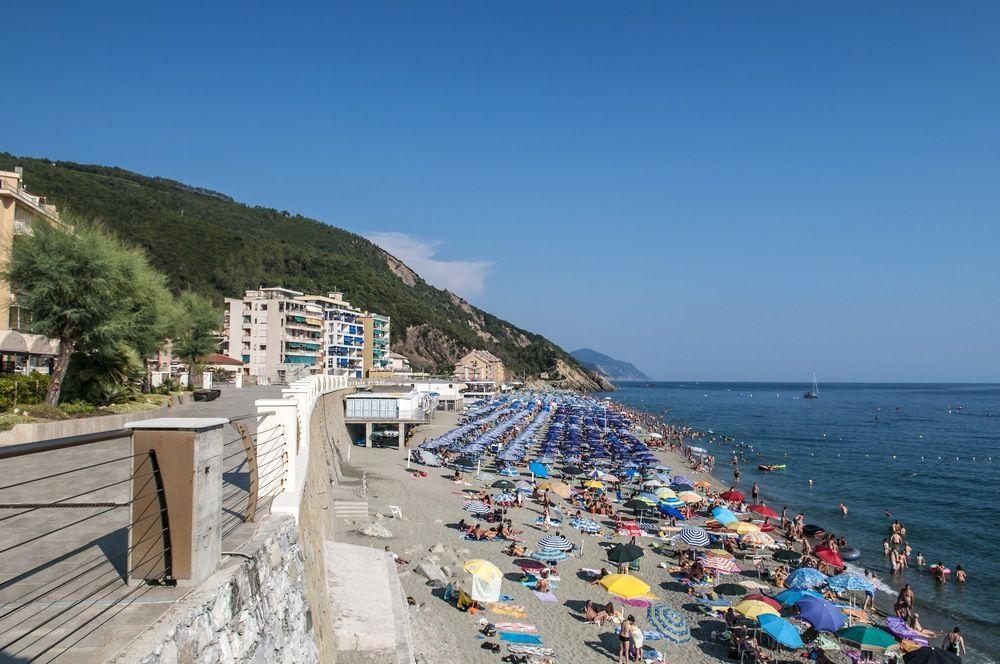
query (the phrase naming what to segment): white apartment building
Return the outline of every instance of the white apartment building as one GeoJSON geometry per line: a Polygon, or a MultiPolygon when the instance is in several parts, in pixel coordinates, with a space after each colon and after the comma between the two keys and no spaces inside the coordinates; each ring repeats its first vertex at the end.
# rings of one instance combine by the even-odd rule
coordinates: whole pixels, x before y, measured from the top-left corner
{"type": "Polygon", "coordinates": [[[322,308],[324,324],[325,370],[328,374],[353,378],[368,378],[372,372],[391,372],[389,356],[390,326],[389,317],[362,311],[345,300],[343,292],[330,292],[327,296],[303,295],[297,299],[322,308]]]}
{"type": "Polygon", "coordinates": [[[220,348],[223,355],[242,361],[246,373],[273,382],[289,382],[304,374],[320,372],[323,368],[324,311],[319,305],[302,300],[302,292],[278,287],[248,290],[242,299],[226,298],[223,339],[220,348]]]}

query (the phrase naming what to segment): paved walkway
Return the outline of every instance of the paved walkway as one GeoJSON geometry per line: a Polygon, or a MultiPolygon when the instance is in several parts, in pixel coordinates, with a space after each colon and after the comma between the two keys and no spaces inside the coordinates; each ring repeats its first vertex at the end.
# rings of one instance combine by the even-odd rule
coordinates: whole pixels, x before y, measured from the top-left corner
{"type": "MultiPolygon", "coordinates": [[[[94,444],[20,457],[0,462],[0,659],[0,663],[25,661],[40,656],[39,661],[98,662],[113,654],[158,617],[185,591],[176,588],[126,585],[130,490],[132,467],[130,440],[126,437],[94,444]],[[38,504],[57,502],[73,503],[72,507],[50,508],[38,504]]],[[[248,483],[240,436],[227,426],[224,477],[224,512],[220,514],[225,550],[237,549],[254,525],[242,523],[248,483]]],[[[224,389],[222,397],[212,402],[195,402],[172,409],[171,416],[231,418],[255,412],[255,399],[280,397],[280,386],[224,389]]],[[[243,421],[251,433],[257,431],[254,418],[243,421]]],[[[139,526],[155,525],[155,519],[139,526]]]]}

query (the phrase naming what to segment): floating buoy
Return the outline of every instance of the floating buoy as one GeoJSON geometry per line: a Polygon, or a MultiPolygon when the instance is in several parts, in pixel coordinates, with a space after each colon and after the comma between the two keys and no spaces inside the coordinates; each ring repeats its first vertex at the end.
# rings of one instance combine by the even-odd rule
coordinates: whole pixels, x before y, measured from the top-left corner
{"type": "Polygon", "coordinates": [[[843,560],[847,561],[851,561],[858,560],[861,556],[861,552],[859,549],[852,547],[844,547],[839,549],[839,552],[843,560]]]}

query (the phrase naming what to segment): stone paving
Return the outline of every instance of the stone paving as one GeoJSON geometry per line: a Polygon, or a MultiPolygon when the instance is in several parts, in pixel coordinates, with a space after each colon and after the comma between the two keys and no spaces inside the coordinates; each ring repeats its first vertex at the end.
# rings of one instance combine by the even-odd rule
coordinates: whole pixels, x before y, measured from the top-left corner
{"type": "MultiPolygon", "coordinates": [[[[167,609],[186,589],[125,584],[131,473],[130,441],[125,438],[0,461],[0,506],[0,543],[0,663],[30,661],[99,662],[114,654],[167,609]],[[40,507],[35,505],[58,501],[84,505],[69,508],[40,507]]],[[[249,536],[254,524],[243,524],[242,513],[246,503],[248,479],[242,445],[235,430],[227,426],[224,453],[228,458],[224,473],[224,512],[219,515],[224,535],[223,550],[236,550],[249,536]]],[[[255,412],[255,399],[280,397],[280,386],[223,390],[223,396],[212,402],[195,402],[173,408],[170,416],[199,417],[235,417],[255,412]]],[[[242,420],[252,434],[256,430],[255,419],[242,420]]],[[[138,528],[147,530],[157,519],[146,519],[138,528]]]]}

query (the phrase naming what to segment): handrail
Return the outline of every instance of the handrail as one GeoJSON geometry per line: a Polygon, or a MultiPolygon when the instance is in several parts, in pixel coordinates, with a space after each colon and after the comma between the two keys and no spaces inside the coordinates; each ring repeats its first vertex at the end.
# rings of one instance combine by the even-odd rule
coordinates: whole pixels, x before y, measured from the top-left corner
{"type": "Polygon", "coordinates": [[[116,429],[107,431],[90,433],[6,446],[0,446],[0,460],[3,460],[33,454],[75,447],[117,439],[131,435],[131,429],[116,429]]]}

